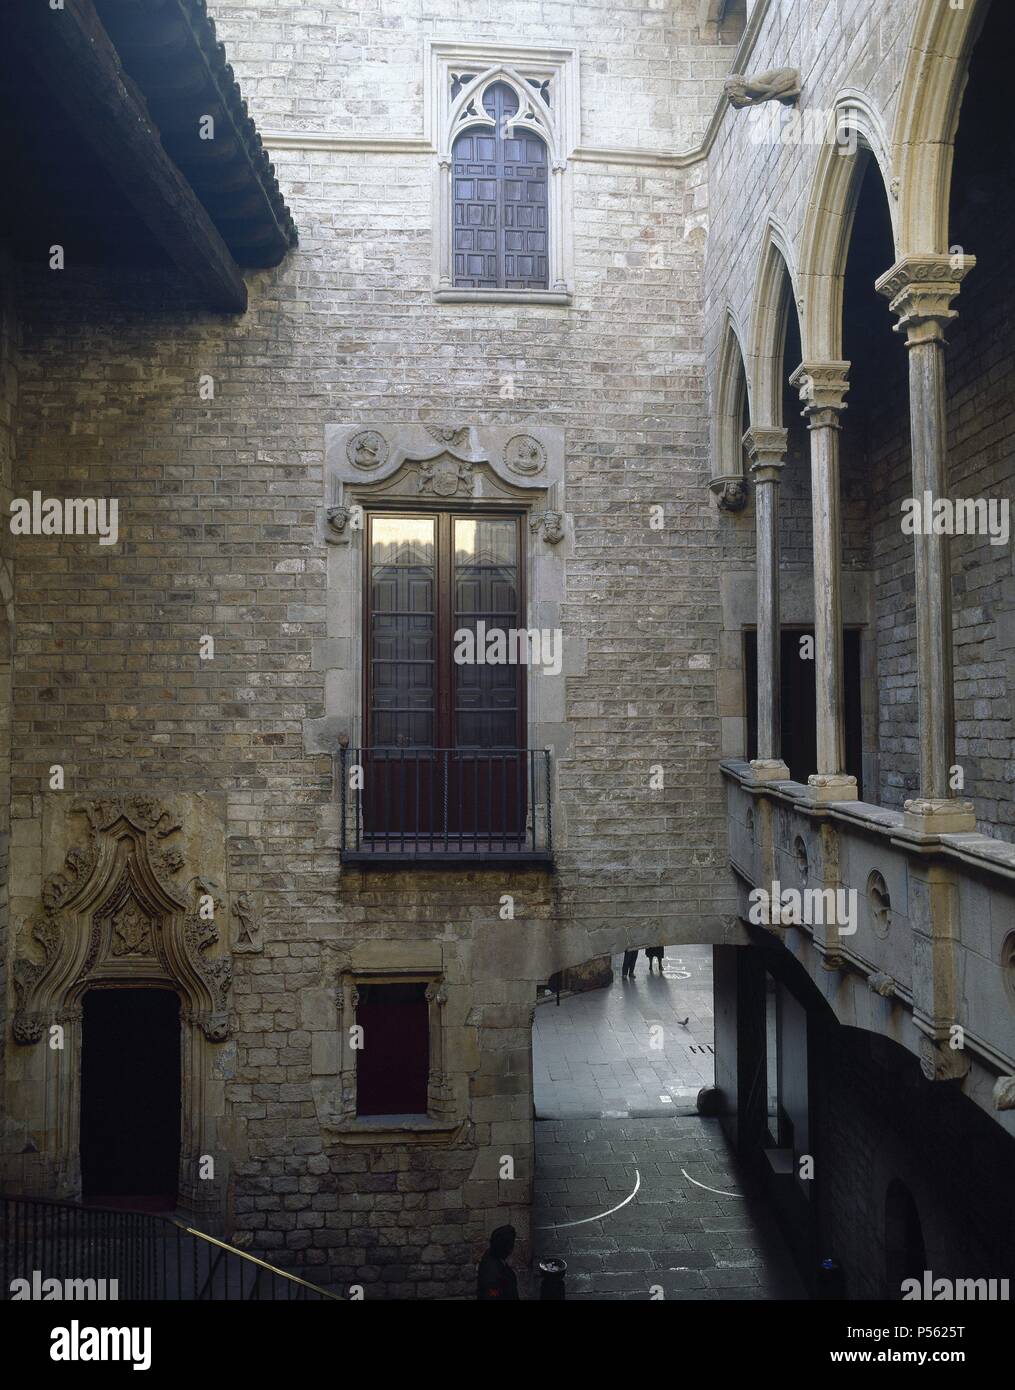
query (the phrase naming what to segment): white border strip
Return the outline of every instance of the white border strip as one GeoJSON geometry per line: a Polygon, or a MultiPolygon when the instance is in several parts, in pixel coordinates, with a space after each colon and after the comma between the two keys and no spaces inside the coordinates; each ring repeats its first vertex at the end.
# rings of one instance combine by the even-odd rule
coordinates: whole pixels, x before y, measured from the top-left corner
{"type": "Polygon", "coordinates": [[[636,1195],[640,1187],[640,1172],[636,1170],[636,1179],[634,1189],[621,1203],[605,1212],[592,1217],[570,1222],[560,1223],[552,1223],[534,1228],[539,1230],[558,1229],[575,1226],[601,1220],[613,1214],[629,1203],[636,1195]]]}

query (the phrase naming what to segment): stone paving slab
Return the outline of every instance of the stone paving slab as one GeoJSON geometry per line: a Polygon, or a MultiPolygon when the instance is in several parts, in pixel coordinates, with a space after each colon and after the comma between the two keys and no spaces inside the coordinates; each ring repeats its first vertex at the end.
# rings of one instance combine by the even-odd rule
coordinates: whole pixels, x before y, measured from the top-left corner
{"type": "Polygon", "coordinates": [[[567,1297],[597,1300],[649,1300],[652,1287],[662,1287],[665,1299],[740,1300],[800,1299],[805,1295],[772,1217],[752,1195],[736,1196],[744,1189],[732,1155],[716,1120],[674,1115],[664,1119],[593,1119],[537,1122],[534,1218],[536,1256],[562,1255],[568,1262],[567,1297]],[[641,1185],[635,1197],[610,1215],[604,1215],[634,1190],[636,1171],[641,1185]],[[720,1191],[710,1194],[686,1179],[681,1169],[720,1191]],[[677,1150],[682,1156],[675,1165],[672,1156],[677,1150]]]}
{"type": "Polygon", "coordinates": [[[615,957],[613,986],[537,1006],[533,1034],[533,1075],[536,1118],[584,1119],[598,1116],[660,1118],[679,1111],[692,1113],[698,1090],[714,1081],[711,948],[702,945],[667,948],[663,974],[648,974],[646,957],[640,953],[634,981],[621,980],[622,956],[615,957]]]}

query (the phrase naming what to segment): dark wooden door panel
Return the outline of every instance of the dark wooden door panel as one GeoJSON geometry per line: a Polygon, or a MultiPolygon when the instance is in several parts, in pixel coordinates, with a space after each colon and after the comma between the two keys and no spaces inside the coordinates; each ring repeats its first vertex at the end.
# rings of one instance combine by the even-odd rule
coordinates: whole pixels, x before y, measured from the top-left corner
{"type": "Polygon", "coordinates": [[[357,1056],[357,1114],[426,1114],[429,1065],[428,1007],[425,996],[425,983],[404,984],[359,984],[358,989],[359,1001],[356,1008],[356,1023],[363,1028],[363,1045],[357,1056]]]}
{"type": "Polygon", "coordinates": [[[489,635],[524,631],[521,518],[517,515],[455,514],[449,511],[415,515],[372,513],[367,516],[366,599],[366,736],[362,760],[364,777],[361,800],[364,833],[396,849],[415,838],[436,841],[499,837],[507,843],[524,837],[528,798],[524,711],[525,660],[486,660],[489,635]],[[471,634],[476,661],[455,661],[462,633],[471,634]]]}
{"type": "Polygon", "coordinates": [[[453,222],[453,275],[456,288],[548,288],[549,279],[548,254],[548,166],[546,145],[538,135],[516,128],[507,135],[507,121],[519,110],[516,95],[506,83],[495,83],[484,95],[484,109],[497,123],[495,132],[475,128],[458,135],[452,149],[453,222]]]}

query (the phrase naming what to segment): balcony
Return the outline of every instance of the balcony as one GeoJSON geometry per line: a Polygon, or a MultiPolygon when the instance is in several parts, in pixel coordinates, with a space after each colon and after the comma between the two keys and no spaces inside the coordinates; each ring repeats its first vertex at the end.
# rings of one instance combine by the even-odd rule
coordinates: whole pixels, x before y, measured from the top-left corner
{"type": "Polygon", "coordinates": [[[927,1079],[958,1082],[968,1097],[1015,1136],[1015,1041],[1011,1025],[1015,986],[1015,846],[975,832],[927,834],[908,828],[902,812],[859,801],[816,804],[805,786],[793,781],[757,782],[748,763],[732,758],[721,764],[727,787],[729,857],[739,892],[739,916],[782,943],[804,967],[841,1022],[891,1039],[917,1056],[927,1079]],[[763,902],[750,897],[758,888],[773,899],[777,888],[783,899],[790,894],[790,910],[770,920],[763,902]]]}
{"type": "Polygon", "coordinates": [[[382,747],[340,748],[341,862],[382,869],[411,865],[553,865],[553,840],[550,750],[382,747]]]}

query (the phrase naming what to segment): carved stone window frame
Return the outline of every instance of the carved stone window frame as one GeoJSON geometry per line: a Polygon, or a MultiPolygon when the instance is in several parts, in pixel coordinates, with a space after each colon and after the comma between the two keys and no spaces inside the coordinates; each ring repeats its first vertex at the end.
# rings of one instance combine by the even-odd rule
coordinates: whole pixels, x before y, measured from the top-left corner
{"type": "MultiPolygon", "coordinates": [[[[325,499],[320,511],[319,536],[328,549],[327,638],[314,644],[314,669],[325,671],[325,717],[303,723],[307,749],[335,754],[343,738],[353,747],[361,747],[365,726],[363,703],[363,539],[362,512],[374,505],[431,511],[435,505],[452,505],[456,512],[509,510],[524,513],[527,539],[524,556],[525,625],[550,630],[562,629],[566,560],[573,542],[565,495],[565,436],[562,428],[524,423],[491,426],[361,423],[326,426],[325,499]]],[[[527,747],[553,750],[552,768],[568,745],[564,687],[566,674],[580,673],[585,646],[574,640],[564,645],[562,671],[554,676],[529,665],[525,679],[527,747]]],[[[564,818],[554,817],[554,840],[557,847],[567,844],[564,818]]]]}
{"type": "Polygon", "coordinates": [[[575,49],[563,48],[428,40],[425,65],[425,135],[435,152],[433,175],[433,300],[443,303],[523,303],[567,305],[572,301],[574,278],[571,160],[580,138],[579,64],[575,49]],[[456,137],[464,128],[494,124],[482,108],[482,92],[495,81],[507,82],[519,98],[519,111],[514,123],[535,128],[547,145],[549,176],[548,198],[549,286],[548,290],[454,288],[453,277],[453,243],[452,148],[456,137]],[[472,73],[472,80],[452,96],[453,74],[472,73]],[[550,105],[545,103],[529,80],[549,83],[550,105]],[[464,116],[472,102],[476,116],[464,116]]]}
{"type": "Polygon", "coordinates": [[[467,1123],[464,1107],[459,1105],[448,1070],[445,1007],[448,995],[443,971],[423,968],[351,968],[340,972],[337,989],[339,1045],[339,1079],[334,1110],[326,1126],[329,1132],[349,1142],[377,1143],[379,1135],[419,1142],[446,1142],[462,1137],[467,1123]],[[426,1115],[415,1116],[357,1116],[357,1065],[359,1050],[352,1046],[352,1030],[357,1023],[358,989],[360,985],[408,984],[425,983],[428,1009],[428,1070],[426,1115]]]}

